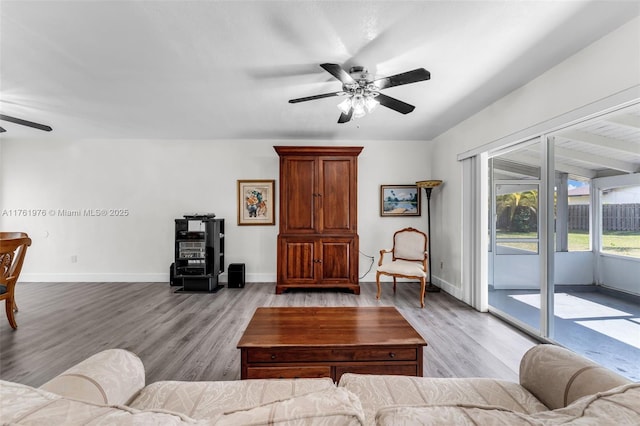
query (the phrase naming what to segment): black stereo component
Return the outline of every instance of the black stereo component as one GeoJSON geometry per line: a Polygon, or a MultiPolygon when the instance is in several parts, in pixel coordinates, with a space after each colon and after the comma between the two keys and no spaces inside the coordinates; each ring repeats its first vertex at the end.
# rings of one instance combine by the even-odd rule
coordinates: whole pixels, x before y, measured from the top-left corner
{"type": "Polygon", "coordinates": [[[228,271],[228,288],[245,288],[245,263],[233,263],[229,264],[228,271]]]}

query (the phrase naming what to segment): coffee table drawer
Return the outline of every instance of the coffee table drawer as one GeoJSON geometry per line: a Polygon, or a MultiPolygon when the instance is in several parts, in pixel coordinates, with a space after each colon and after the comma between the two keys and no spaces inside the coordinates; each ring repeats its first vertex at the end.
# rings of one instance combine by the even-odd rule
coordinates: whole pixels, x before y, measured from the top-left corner
{"type": "Polygon", "coordinates": [[[330,361],[334,362],[357,361],[412,361],[417,359],[417,352],[416,348],[362,348],[344,349],[253,349],[248,351],[248,363],[255,363],[294,362],[307,362],[330,361]]]}
{"type": "Polygon", "coordinates": [[[337,366],[335,372],[335,381],[338,382],[343,373],[369,374],[384,375],[395,375],[418,376],[418,369],[416,364],[401,364],[399,363],[377,364],[372,363],[368,365],[355,365],[337,366]]]}
{"type": "Polygon", "coordinates": [[[299,378],[313,378],[332,377],[332,368],[329,366],[292,366],[284,367],[247,367],[247,379],[258,379],[299,378]]]}

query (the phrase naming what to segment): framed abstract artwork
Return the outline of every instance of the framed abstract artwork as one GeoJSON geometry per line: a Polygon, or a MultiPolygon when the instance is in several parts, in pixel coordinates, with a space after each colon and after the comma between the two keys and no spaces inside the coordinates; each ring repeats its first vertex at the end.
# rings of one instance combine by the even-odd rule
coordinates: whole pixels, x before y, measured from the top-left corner
{"type": "Polygon", "coordinates": [[[380,215],[384,217],[405,216],[421,216],[421,194],[420,189],[415,185],[381,185],[380,190],[380,215]]]}
{"type": "Polygon", "coordinates": [[[274,190],[275,186],[275,180],[238,180],[238,226],[263,225],[275,225],[274,202],[275,194],[274,190]]]}

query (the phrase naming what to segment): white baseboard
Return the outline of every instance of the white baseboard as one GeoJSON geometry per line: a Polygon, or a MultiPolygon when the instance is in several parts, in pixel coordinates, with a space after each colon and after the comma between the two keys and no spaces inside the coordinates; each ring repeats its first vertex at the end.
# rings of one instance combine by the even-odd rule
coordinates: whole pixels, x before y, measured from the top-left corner
{"type": "MultiPolygon", "coordinates": [[[[245,275],[245,282],[254,282],[275,283],[276,281],[276,274],[262,273],[250,273],[245,275]]],[[[225,273],[221,274],[219,281],[226,283],[228,282],[228,275],[225,271],[225,273]]]]}
{"type": "Polygon", "coordinates": [[[432,276],[432,282],[439,287],[444,291],[458,299],[462,301],[462,292],[461,288],[450,283],[437,277],[438,276],[432,276]]]}
{"type": "Polygon", "coordinates": [[[23,282],[168,282],[169,278],[168,273],[22,273],[19,279],[23,282]]]}
{"type": "MultiPolygon", "coordinates": [[[[442,291],[446,292],[456,298],[462,301],[462,291],[460,287],[450,283],[434,275],[432,279],[433,284],[439,287],[442,291]]],[[[381,282],[392,282],[393,278],[389,276],[383,275],[381,278],[381,282]]],[[[416,279],[410,279],[398,278],[396,282],[416,282],[416,279]]],[[[373,280],[367,280],[361,279],[360,282],[371,282],[375,283],[375,276],[373,280]]]]}
{"type": "MultiPolygon", "coordinates": [[[[20,275],[20,282],[160,282],[169,283],[169,273],[48,273],[24,273],[20,275]]],[[[276,274],[246,274],[245,279],[246,282],[276,282],[276,274]]],[[[228,277],[226,272],[219,276],[219,281],[224,283],[228,282],[228,277]]]]}

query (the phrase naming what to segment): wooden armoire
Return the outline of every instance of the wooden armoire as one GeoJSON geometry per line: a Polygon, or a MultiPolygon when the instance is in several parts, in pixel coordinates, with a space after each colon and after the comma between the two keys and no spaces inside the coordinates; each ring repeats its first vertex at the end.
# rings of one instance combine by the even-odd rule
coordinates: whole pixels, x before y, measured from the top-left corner
{"type": "Polygon", "coordinates": [[[276,294],[290,288],[348,288],[356,294],[360,293],[358,272],[359,258],[359,243],[357,229],[357,158],[363,147],[332,147],[277,146],[273,147],[280,157],[279,208],[279,231],[277,247],[277,277],[276,294]]]}

